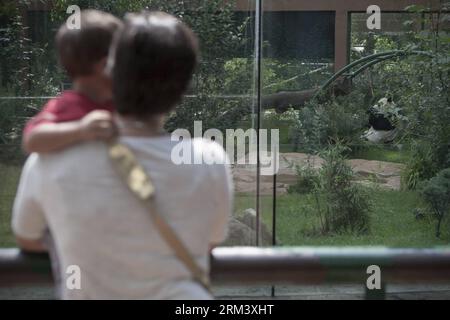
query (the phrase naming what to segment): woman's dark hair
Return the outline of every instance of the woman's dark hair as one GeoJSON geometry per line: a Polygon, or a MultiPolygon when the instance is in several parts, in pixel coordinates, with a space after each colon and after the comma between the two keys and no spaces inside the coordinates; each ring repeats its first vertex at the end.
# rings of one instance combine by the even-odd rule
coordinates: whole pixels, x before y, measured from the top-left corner
{"type": "Polygon", "coordinates": [[[197,38],[189,28],[179,20],[168,14],[160,12],[146,12],[138,14],[128,14],[125,18],[125,27],[119,32],[112,49],[112,57],[114,65],[112,72],[114,96],[115,103],[118,113],[135,117],[146,117],[169,112],[181,99],[188,86],[197,63],[199,52],[197,38]]]}

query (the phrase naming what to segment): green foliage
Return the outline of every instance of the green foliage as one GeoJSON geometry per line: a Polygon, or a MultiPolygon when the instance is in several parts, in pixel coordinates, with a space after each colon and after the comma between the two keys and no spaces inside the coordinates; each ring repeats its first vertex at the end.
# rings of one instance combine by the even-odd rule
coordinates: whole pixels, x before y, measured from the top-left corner
{"type": "MultiPolygon", "coordinates": [[[[190,92],[191,97],[183,102],[169,118],[165,128],[170,132],[178,128],[185,128],[192,131],[194,121],[202,121],[205,128],[213,128],[223,129],[236,127],[236,123],[248,114],[248,110],[238,113],[234,113],[227,117],[222,116],[243,102],[235,99],[226,99],[217,96],[224,94],[224,88],[227,84],[226,75],[226,62],[236,56],[237,50],[243,46],[246,40],[244,33],[248,21],[238,21],[233,13],[234,1],[224,2],[220,0],[185,2],[187,1],[179,1],[152,0],[154,1],[121,1],[118,7],[114,2],[114,13],[121,15],[128,11],[139,11],[146,8],[168,12],[182,19],[186,24],[190,26],[199,37],[202,55],[201,62],[194,77],[190,92]]],[[[253,84],[247,81],[241,88],[249,88],[253,84]]],[[[102,5],[106,2],[101,0],[102,5]]]]}
{"type": "Polygon", "coordinates": [[[184,102],[173,112],[167,121],[165,126],[166,130],[170,132],[179,128],[183,128],[188,130],[193,134],[194,121],[202,121],[202,125],[204,129],[215,128],[225,132],[225,129],[236,128],[238,123],[249,114],[244,109],[239,112],[233,112],[240,103],[240,99],[226,99],[219,97],[210,96],[205,94],[198,94],[197,96],[185,98],[184,102]]]}
{"type": "MultiPolygon", "coordinates": [[[[444,28],[445,13],[441,12],[434,14],[421,14],[426,11],[426,7],[418,6],[412,6],[407,9],[415,14],[414,19],[426,27],[422,32],[410,32],[405,36],[409,42],[408,48],[426,51],[434,54],[432,58],[425,56],[416,56],[380,66],[379,73],[383,78],[379,81],[395,96],[398,103],[402,108],[402,112],[408,119],[407,126],[404,130],[405,141],[409,141],[412,149],[412,155],[404,174],[404,186],[414,189],[420,181],[430,178],[440,170],[449,166],[450,126],[450,102],[449,78],[450,72],[450,45],[448,33],[444,28]],[[395,71],[396,77],[392,76],[395,71]]],[[[442,9],[448,4],[442,3],[442,9]]]]}
{"type": "MultiPolygon", "coordinates": [[[[223,128],[233,128],[243,117],[242,113],[232,115],[221,122],[221,116],[229,110],[242,103],[241,101],[230,101],[210,96],[224,94],[223,90],[226,80],[224,66],[228,60],[233,58],[246,41],[244,34],[248,21],[237,21],[234,11],[235,1],[210,0],[206,1],[150,0],[74,0],[52,0],[51,24],[56,28],[68,18],[66,11],[69,5],[77,5],[82,9],[99,9],[122,17],[128,12],[138,12],[146,9],[163,11],[168,12],[180,18],[194,30],[199,37],[202,53],[201,62],[197,70],[190,92],[195,97],[185,101],[171,116],[166,127],[170,131],[179,128],[192,128],[194,120],[202,120],[205,126],[223,128]]],[[[30,40],[29,31],[22,22],[21,7],[16,5],[17,1],[7,1],[4,5],[2,1],[0,15],[7,15],[8,33],[0,41],[7,41],[6,45],[2,43],[0,57],[2,71],[0,75],[7,77],[0,80],[3,84],[3,91],[12,96],[25,96],[29,95],[44,96],[52,96],[58,92],[63,78],[63,73],[56,65],[56,58],[53,46],[53,38],[45,39],[45,43],[35,43],[30,40]]],[[[252,88],[253,83],[246,83],[243,87],[252,88]]],[[[26,5],[28,1],[24,1],[19,5],[26,5]]],[[[46,3],[51,0],[41,0],[46,3]]],[[[248,114],[248,110],[243,113],[248,114]]]]}
{"type": "Polygon", "coordinates": [[[11,144],[17,141],[17,140],[20,135],[21,123],[18,123],[17,113],[24,113],[20,111],[20,104],[16,102],[12,101],[4,100],[0,100],[0,146],[2,145],[11,144]]]}
{"type": "Polygon", "coordinates": [[[402,174],[402,187],[406,189],[414,190],[419,185],[421,181],[429,179],[434,176],[439,169],[435,157],[433,148],[431,145],[419,142],[413,143],[411,158],[410,157],[402,174]]]}
{"type": "MultiPolygon", "coordinates": [[[[0,161],[0,192],[1,190],[0,199],[0,248],[9,247],[13,247],[17,245],[15,241],[11,227],[11,214],[18,183],[21,171],[21,165],[7,165],[0,161]]],[[[0,157],[4,155],[4,150],[5,146],[0,145],[0,157]]]]}
{"type": "Polygon", "coordinates": [[[225,74],[224,87],[224,93],[235,94],[250,94],[253,88],[253,73],[254,63],[253,59],[249,58],[235,58],[229,60],[225,62],[224,67],[225,74]]]}
{"type": "Polygon", "coordinates": [[[320,230],[320,234],[340,234],[344,233],[363,234],[369,232],[370,224],[369,214],[371,210],[371,204],[370,199],[361,186],[353,182],[353,172],[350,166],[345,161],[344,153],[349,150],[339,143],[335,145],[332,145],[326,150],[320,153],[324,160],[324,163],[319,171],[314,170],[312,167],[298,168],[298,182],[288,191],[291,193],[308,194],[315,199],[314,211],[319,219],[319,226],[314,226],[320,230]]]}
{"type": "Polygon", "coordinates": [[[343,232],[350,232],[358,234],[362,234],[369,231],[369,213],[371,209],[370,200],[361,187],[352,181],[353,176],[353,172],[351,168],[345,161],[343,155],[345,148],[338,144],[330,148],[321,154],[325,161],[320,171],[321,181],[321,191],[326,201],[326,205],[324,209],[319,211],[321,218],[321,228],[324,233],[334,232],[338,233],[343,232]]]}
{"type": "Polygon", "coordinates": [[[33,42],[30,37],[29,28],[25,26],[21,10],[22,6],[27,5],[27,1],[4,1],[0,7],[0,18],[7,23],[7,28],[0,29],[0,97],[7,97],[0,100],[0,161],[6,163],[16,163],[22,159],[23,155],[20,149],[20,143],[23,126],[27,119],[36,113],[45,101],[25,98],[31,96],[54,96],[58,91],[62,75],[55,67],[55,59],[47,43],[33,42]]]}
{"type": "Polygon", "coordinates": [[[421,191],[422,196],[432,210],[436,217],[438,221],[436,228],[436,237],[440,237],[441,233],[441,224],[445,217],[449,214],[450,208],[450,167],[441,171],[434,177],[425,183],[421,191]]]}
{"type": "MultiPolygon", "coordinates": [[[[295,91],[317,87],[331,75],[331,71],[330,66],[326,63],[314,62],[308,63],[298,60],[284,60],[264,58],[262,62],[262,77],[263,85],[262,90],[264,95],[283,91],[295,91]]],[[[225,66],[225,85],[223,89],[225,93],[240,94],[252,94],[254,89],[253,82],[255,62],[252,56],[245,58],[236,58],[226,61],[225,66]]]]}
{"type": "Polygon", "coordinates": [[[36,94],[40,96],[51,95],[55,94],[58,90],[58,81],[60,81],[62,76],[55,68],[55,59],[49,47],[48,43],[42,43],[34,42],[30,39],[29,28],[25,26],[23,21],[24,17],[21,15],[20,6],[16,6],[14,9],[6,10],[3,7],[0,16],[8,23],[8,27],[0,31],[0,44],[3,50],[0,50],[1,71],[0,82],[1,87],[0,92],[3,94],[10,94],[16,96],[27,96],[36,94]]]}
{"type": "MultiPolygon", "coordinates": [[[[264,111],[261,128],[269,130],[272,129],[279,129],[279,140],[281,149],[283,146],[288,147],[291,151],[290,128],[294,126],[297,122],[298,116],[298,111],[293,109],[294,108],[289,108],[285,113],[279,114],[273,109],[264,111]]],[[[281,152],[283,152],[284,148],[281,152]]]]}
{"type": "Polygon", "coordinates": [[[288,189],[288,193],[306,194],[311,193],[317,189],[320,182],[320,177],[316,169],[313,168],[309,162],[307,166],[296,166],[297,180],[294,185],[290,185],[288,189]]]}
{"type": "Polygon", "coordinates": [[[389,102],[388,98],[384,98],[379,101],[371,108],[372,112],[376,115],[382,116],[388,120],[393,126],[397,127],[401,126],[402,122],[408,121],[407,117],[402,114],[402,109],[393,101],[389,102]]]}
{"type": "Polygon", "coordinates": [[[285,60],[264,58],[262,64],[263,94],[269,94],[282,91],[296,91],[305,89],[309,89],[320,86],[326,79],[332,75],[331,70],[331,66],[327,63],[319,61],[309,61],[309,63],[299,60],[285,60]]]}
{"type": "MultiPolygon", "coordinates": [[[[242,58],[232,58],[225,61],[223,78],[222,83],[224,85],[220,87],[220,94],[227,95],[243,95],[239,98],[226,97],[233,102],[227,105],[222,107],[221,111],[213,121],[218,122],[220,127],[224,127],[221,123],[226,123],[228,128],[233,128],[237,126],[242,126],[242,119],[250,126],[251,116],[253,111],[251,107],[256,96],[255,69],[255,61],[253,56],[242,58]]],[[[328,64],[324,63],[314,63],[306,64],[298,60],[263,59],[262,64],[262,94],[263,96],[282,91],[294,91],[317,86],[325,80],[330,74],[330,69],[328,64]]],[[[296,120],[291,122],[298,116],[292,117],[292,111],[285,112],[290,119],[286,122],[280,118],[280,121],[276,120],[276,116],[272,115],[271,110],[269,105],[264,114],[263,125],[264,128],[279,128],[283,136],[282,143],[288,144],[289,137],[283,137],[294,129],[296,120]],[[276,122],[280,123],[279,127],[271,126],[276,122]],[[285,130],[282,128],[290,128],[285,130]]]]}
{"type": "Polygon", "coordinates": [[[0,163],[7,164],[21,164],[23,161],[25,156],[22,150],[21,146],[22,130],[27,120],[35,114],[40,106],[46,101],[43,99],[32,100],[28,99],[24,100],[20,99],[0,99],[0,163]]]}
{"type": "Polygon", "coordinates": [[[297,124],[293,128],[291,133],[292,139],[296,149],[314,153],[327,148],[328,144],[338,141],[347,146],[359,145],[363,142],[360,137],[364,130],[368,121],[368,116],[364,101],[364,95],[358,91],[354,91],[349,96],[336,98],[324,103],[319,103],[315,101],[308,102],[305,107],[300,110],[297,124]]]}
{"type": "Polygon", "coordinates": [[[429,179],[439,171],[450,166],[450,87],[450,41],[448,23],[450,15],[446,12],[450,7],[450,1],[442,1],[440,11],[431,14],[427,6],[412,5],[407,8],[408,14],[402,14],[403,24],[403,33],[391,34],[380,32],[374,33],[366,32],[354,33],[352,41],[354,45],[360,45],[365,47],[365,51],[352,53],[352,59],[356,59],[369,54],[391,50],[417,50],[426,52],[430,55],[413,55],[389,60],[375,65],[367,70],[354,80],[354,87],[366,97],[365,102],[366,107],[373,106],[378,99],[389,96],[396,102],[394,110],[389,110],[381,113],[388,116],[400,130],[396,142],[401,143],[411,156],[404,171],[402,179],[404,188],[414,189],[421,181],[429,179]]]}

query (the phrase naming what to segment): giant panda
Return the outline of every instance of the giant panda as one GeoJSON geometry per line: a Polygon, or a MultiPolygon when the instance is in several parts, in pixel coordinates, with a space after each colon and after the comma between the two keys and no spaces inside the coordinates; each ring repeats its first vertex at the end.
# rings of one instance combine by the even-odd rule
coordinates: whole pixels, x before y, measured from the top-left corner
{"type": "Polygon", "coordinates": [[[398,129],[392,121],[392,120],[398,116],[398,112],[393,111],[398,109],[396,105],[391,98],[385,98],[387,97],[381,99],[373,106],[368,110],[369,116],[369,121],[370,129],[363,134],[363,138],[368,141],[374,143],[389,143],[393,141],[398,134],[398,129]]]}

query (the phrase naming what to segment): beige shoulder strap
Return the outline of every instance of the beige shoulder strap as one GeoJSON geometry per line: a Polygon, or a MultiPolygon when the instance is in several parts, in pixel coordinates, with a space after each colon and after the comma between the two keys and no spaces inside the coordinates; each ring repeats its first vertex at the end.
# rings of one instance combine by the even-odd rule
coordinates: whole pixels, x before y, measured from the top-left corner
{"type": "Polygon", "coordinates": [[[205,289],[209,290],[209,283],[207,274],[198,265],[189,251],[179,238],[171,227],[162,216],[152,209],[152,201],[155,191],[154,186],[149,176],[137,161],[132,151],[126,146],[116,142],[112,142],[109,147],[109,156],[112,161],[115,168],[127,186],[132,192],[146,207],[151,214],[152,221],[158,230],[161,236],[173,250],[177,257],[181,260],[191,273],[194,279],[202,285],[205,289]]]}

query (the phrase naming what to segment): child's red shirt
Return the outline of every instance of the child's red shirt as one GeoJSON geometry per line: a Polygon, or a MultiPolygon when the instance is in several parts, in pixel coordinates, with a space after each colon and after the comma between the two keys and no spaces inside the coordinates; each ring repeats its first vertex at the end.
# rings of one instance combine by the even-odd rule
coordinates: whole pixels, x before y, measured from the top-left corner
{"type": "Polygon", "coordinates": [[[98,104],[80,93],[70,90],[65,91],[59,96],[48,101],[41,111],[26,124],[24,131],[24,135],[28,134],[36,127],[45,123],[55,123],[79,120],[92,111],[97,110],[104,110],[112,112],[114,108],[112,103],[98,104]]]}

